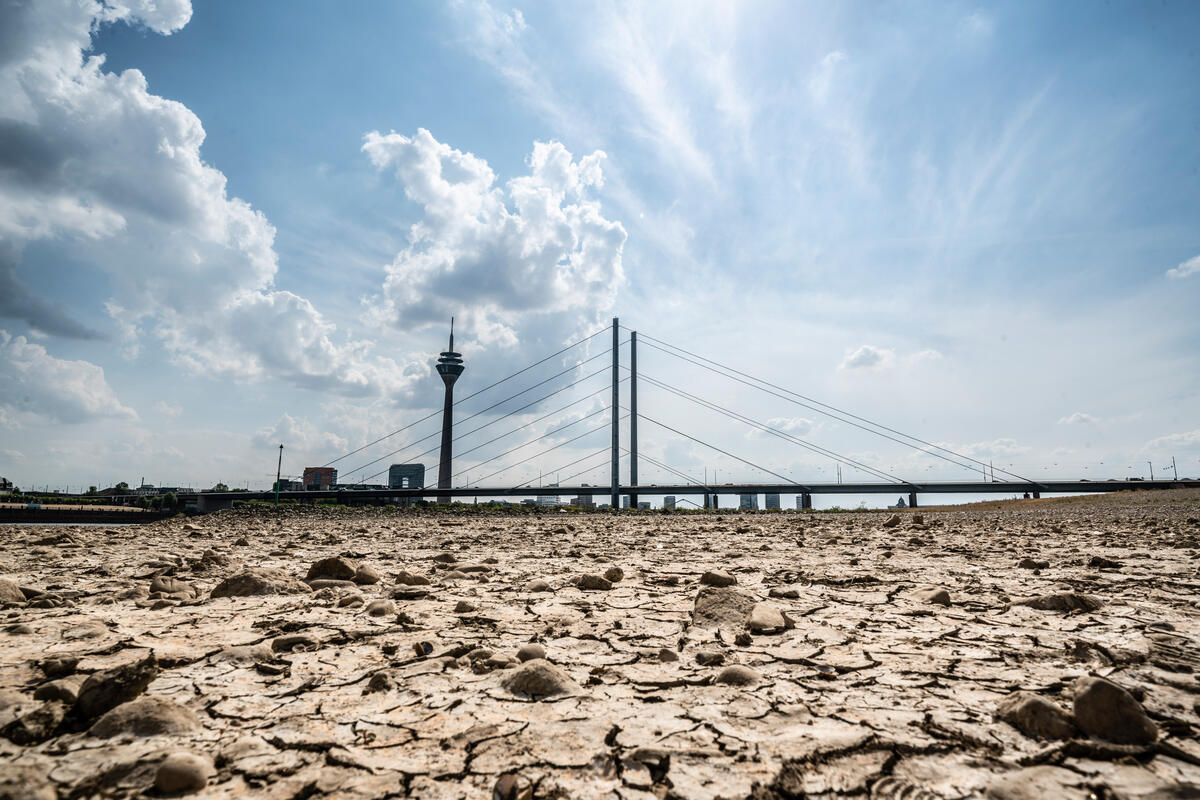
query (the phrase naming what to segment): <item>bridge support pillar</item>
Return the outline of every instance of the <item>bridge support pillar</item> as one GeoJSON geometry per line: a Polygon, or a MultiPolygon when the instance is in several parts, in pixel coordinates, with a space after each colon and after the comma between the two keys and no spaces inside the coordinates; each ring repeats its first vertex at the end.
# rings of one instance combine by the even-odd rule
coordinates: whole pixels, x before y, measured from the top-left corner
{"type": "Polygon", "coordinates": [[[910,508],[918,508],[917,496],[917,492],[909,492],[908,504],[910,508]]]}
{"type": "Polygon", "coordinates": [[[1033,499],[1040,499],[1040,492],[1035,490],[1032,494],[1033,499]]]}
{"type": "Polygon", "coordinates": [[[198,495],[196,507],[198,513],[203,514],[232,508],[233,500],[229,498],[216,498],[203,494],[198,495]]]}
{"type": "Polygon", "coordinates": [[[808,493],[801,494],[801,509],[812,510],[812,495],[808,493]]]}

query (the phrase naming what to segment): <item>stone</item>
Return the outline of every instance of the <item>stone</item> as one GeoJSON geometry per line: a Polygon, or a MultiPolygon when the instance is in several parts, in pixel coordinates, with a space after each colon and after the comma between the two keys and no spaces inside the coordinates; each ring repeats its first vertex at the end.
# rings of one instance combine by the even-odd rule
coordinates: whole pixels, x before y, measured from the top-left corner
{"type": "Polygon", "coordinates": [[[1057,705],[1038,695],[1025,691],[1018,691],[1005,698],[997,706],[996,717],[1010,724],[1028,736],[1039,739],[1054,740],[1069,739],[1075,736],[1078,730],[1070,715],[1057,705]]]}
{"type": "Polygon", "coordinates": [[[212,598],[272,595],[308,593],[312,587],[280,569],[274,568],[250,568],[224,579],[209,593],[212,598]]]}
{"type": "Polygon", "coordinates": [[[0,770],[0,800],[58,800],[59,794],[56,787],[40,769],[32,765],[6,763],[0,770]]]}
{"type": "Polygon", "coordinates": [[[74,673],[80,660],[76,657],[70,656],[58,656],[44,659],[38,664],[45,675],[50,678],[58,678],[65,677],[74,673]]]}
{"type": "Polygon", "coordinates": [[[526,695],[536,700],[581,691],[579,687],[564,670],[543,659],[533,659],[506,674],[500,683],[504,688],[515,694],[526,695]]]}
{"type": "Polygon", "coordinates": [[[671,662],[676,662],[680,659],[677,651],[664,647],[658,650],[657,656],[660,662],[668,663],[671,662]]]}
{"type": "Polygon", "coordinates": [[[542,579],[532,579],[524,585],[523,590],[529,592],[548,592],[552,591],[551,585],[546,581],[542,579]]]}
{"type": "Polygon", "coordinates": [[[1018,567],[1022,569],[1037,570],[1048,568],[1050,565],[1048,561],[1038,560],[1029,557],[1025,557],[1018,563],[1018,567]]]}
{"type": "Polygon", "coordinates": [[[614,566],[606,570],[603,577],[611,583],[615,583],[621,581],[624,577],[624,572],[622,568],[614,566]]]}
{"type": "Polygon", "coordinates": [[[74,704],[78,697],[79,691],[87,676],[73,675],[50,681],[38,687],[34,694],[35,699],[46,701],[59,701],[69,706],[74,704]]]}
{"type": "Polygon", "coordinates": [[[432,583],[429,578],[406,571],[400,571],[393,576],[398,584],[406,586],[428,586],[432,583]]]}
{"type": "Polygon", "coordinates": [[[149,683],[157,677],[159,672],[156,657],[152,653],[143,660],[94,673],[85,680],[79,691],[77,699],[70,712],[73,717],[86,721],[91,720],[122,704],[129,702],[144,692],[149,683]]]}
{"type": "Polygon", "coordinates": [[[546,653],[545,649],[542,645],[535,643],[528,643],[521,646],[518,650],[516,656],[519,661],[524,662],[536,659],[546,659],[546,653]]]}
{"type": "Polygon", "coordinates": [[[356,570],[353,579],[356,584],[365,585],[371,585],[379,583],[383,577],[375,568],[365,564],[360,564],[356,570]]]}
{"type": "Polygon", "coordinates": [[[1103,569],[1117,569],[1122,566],[1121,562],[1098,555],[1091,557],[1088,563],[1088,568],[1103,569]]]}
{"type": "Polygon", "coordinates": [[[592,574],[585,574],[578,577],[575,582],[576,587],[582,590],[610,590],[612,587],[612,583],[600,575],[592,574]]]}
{"type": "Polygon", "coordinates": [[[1039,610],[1069,612],[1074,611],[1089,612],[1097,610],[1103,605],[1097,600],[1087,595],[1069,592],[1044,595],[1016,602],[1015,605],[1025,606],[1039,610]]]}
{"type": "Polygon", "coordinates": [[[746,686],[756,684],[760,679],[759,674],[754,670],[748,667],[741,665],[732,665],[725,667],[714,679],[714,683],[737,686],[746,686]]]}
{"type": "Polygon", "coordinates": [[[345,591],[337,597],[336,604],[338,608],[358,607],[364,605],[366,601],[364,596],[359,591],[345,591]]]}
{"type": "Polygon", "coordinates": [[[499,777],[493,787],[492,800],[532,800],[534,787],[531,782],[511,773],[499,777]]]}
{"type": "Polygon", "coordinates": [[[1001,774],[994,777],[987,783],[986,796],[992,800],[1047,800],[1051,798],[1058,800],[1084,800],[1095,795],[1079,788],[1088,780],[1082,776],[1064,768],[1052,766],[1036,766],[1001,774]]]}
{"type": "Polygon", "coordinates": [[[270,647],[264,644],[244,645],[226,647],[214,656],[214,661],[231,662],[238,664],[251,664],[274,661],[275,657],[270,647]]]}
{"type": "Polygon", "coordinates": [[[395,604],[392,600],[380,598],[372,601],[367,604],[365,611],[369,616],[376,617],[388,616],[396,613],[396,608],[395,604]]]}
{"type": "Polygon", "coordinates": [[[454,613],[458,614],[471,613],[475,612],[477,610],[474,604],[465,600],[461,600],[456,603],[454,610],[454,613]]]}
{"type": "Polygon", "coordinates": [[[702,627],[726,627],[736,630],[743,629],[751,611],[758,602],[755,598],[741,590],[731,587],[702,586],[698,591],[694,604],[692,615],[693,624],[702,627]]]}
{"type": "Polygon", "coordinates": [[[755,604],[751,610],[746,623],[748,629],[755,634],[774,634],[779,633],[790,627],[790,621],[780,609],[772,603],[760,602],[755,604]]]}
{"type": "Polygon", "coordinates": [[[1092,737],[1119,744],[1150,744],[1157,740],[1158,733],[1157,726],[1147,715],[1141,705],[1128,691],[1107,679],[1095,677],[1081,677],[1074,683],[1074,714],[1077,723],[1082,731],[1092,737]]]}
{"type": "Polygon", "coordinates": [[[306,576],[306,580],[321,579],[354,580],[359,568],[357,562],[343,557],[333,557],[319,560],[310,567],[306,576]]]}
{"type": "Polygon", "coordinates": [[[190,598],[196,596],[196,588],[189,583],[173,577],[160,575],[155,577],[152,581],[149,589],[150,593],[154,593],[159,592],[170,595],[180,595],[190,598]]]}
{"type": "Polygon", "coordinates": [[[722,587],[728,587],[737,584],[737,578],[728,572],[717,570],[704,572],[700,579],[700,583],[705,586],[722,587]]]}
{"type": "Polygon", "coordinates": [[[725,655],[718,651],[701,651],[696,654],[695,659],[696,663],[701,666],[716,666],[725,662],[725,655]]]}
{"type": "Polygon", "coordinates": [[[5,579],[0,579],[0,604],[21,603],[25,603],[26,599],[25,595],[16,584],[9,580],[5,579]]]}
{"type": "Polygon", "coordinates": [[[433,557],[432,561],[445,564],[454,563],[459,560],[454,554],[447,552],[441,552],[433,557]]]}
{"type": "Polygon", "coordinates": [[[212,760],[208,756],[182,751],[172,753],[163,760],[156,771],[154,787],[160,792],[167,794],[190,794],[205,788],[210,778],[217,774],[212,760]]]}
{"type": "Polygon", "coordinates": [[[110,738],[124,734],[140,737],[189,734],[199,730],[201,726],[199,720],[191,710],[167,698],[155,696],[144,696],[113,708],[101,716],[89,730],[88,735],[100,738],[110,738]]]}
{"type": "Polygon", "coordinates": [[[276,653],[287,653],[299,649],[310,650],[318,648],[320,644],[319,638],[312,634],[304,633],[297,633],[280,636],[271,641],[271,650],[276,653]]]}
{"type": "Polygon", "coordinates": [[[364,692],[364,693],[387,692],[395,690],[398,685],[393,675],[388,670],[380,670],[372,675],[364,692]]]}
{"type": "Polygon", "coordinates": [[[925,603],[946,606],[951,606],[951,597],[949,592],[945,589],[937,587],[933,587],[913,592],[913,597],[918,600],[925,603]]]}
{"type": "Polygon", "coordinates": [[[901,517],[897,514],[892,514],[882,523],[881,527],[886,528],[893,528],[899,526],[901,522],[901,517]]]}
{"type": "Polygon", "coordinates": [[[46,703],[11,722],[0,730],[0,735],[17,745],[26,746],[42,742],[52,737],[66,715],[67,707],[64,703],[55,701],[46,703]]]}

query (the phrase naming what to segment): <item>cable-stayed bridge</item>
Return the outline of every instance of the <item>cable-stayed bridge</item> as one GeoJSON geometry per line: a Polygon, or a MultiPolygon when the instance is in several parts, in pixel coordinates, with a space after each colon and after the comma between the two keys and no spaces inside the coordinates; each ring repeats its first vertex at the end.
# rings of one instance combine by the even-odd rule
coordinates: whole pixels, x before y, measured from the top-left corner
{"type": "Polygon", "coordinates": [[[234,499],[339,499],[345,502],[429,499],[525,497],[597,498],[616,510],[624,499],[636,509],[640,495],[702,496],[704,508],[716,507],[720,495],[796,494],[799,508],[810,508],[814,494],[907,496],[907,506],[918,506],[918,494],[1020,494],[1105,492],[1132,489],[1200,487],[1198,480],[1128,480],[1036,479],[883,424],[670,343],[623,327],[615,317],[612,324],[455,401],[453,387],[467,368],[454,348],[452,327],[448,350],[442,353],[437,366],[446,387],[443,407],[329,461],[324,466],[359,479],[322,490],[183,494],[180,499],[197,500],[201,511],[228,506],[234,499]],[[847,430],[959,471],[959,479],[924,480],[818,444],[771,416],[765,420],[702,393],[717,380],[730,382],[742,397],[800,409],[847,430]],[[761,463],[767,459],[715,442],[660,411],[650,415],[639,409],[639,391],[704,411],[751,434],[756,440],[777,442],[838,469],[837,482],[794,475],[795,470],[761,463]],[[639,429],[650,429],[655,443],[671,442],[705,452],[757,480],[719,483],[708,475],[639,452],[639,429]],[[396,461],[417,462],[436,453],[439,460],[425,472],[438,478],[419,487],[371,487],[396,461]],[[682,380],[638,370],[639,347],[655,358],[657,368],[669,362],[690,372],[682,380]],[[567,453],[549,469],[520,481],[515,479],[560,451],[567,453]],[[639,479],[639,466],[666,477],[649,484],[639,479]],[[416,438],[422,424],[440,418],[440,430],[416,438]],[[541,485],[541,475],[562,475],[550,486],[541,485]],[[627,406],[621,403],[621,389],[627,386],[627,406]],[[841,481],[843,469],[857,478],[841,481]]]}

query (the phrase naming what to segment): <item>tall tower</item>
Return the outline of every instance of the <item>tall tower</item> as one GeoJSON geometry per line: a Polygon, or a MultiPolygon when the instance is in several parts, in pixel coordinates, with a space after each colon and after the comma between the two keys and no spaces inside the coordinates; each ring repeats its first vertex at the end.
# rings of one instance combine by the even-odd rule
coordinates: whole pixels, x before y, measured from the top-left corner
{"type": "MultiPolygon", "coordinates": [[[[452,316],[448,350],[441,353],[436,368],[445,385],[445,392],[439,465],[438,489],[447,489],[451,488],[453,386],[465,368],[460,353],[454,351],[453,322],[452,316]]],[[[451,498],[448,494],[438,496],[438,503],[449,503],[451,498]]]]}

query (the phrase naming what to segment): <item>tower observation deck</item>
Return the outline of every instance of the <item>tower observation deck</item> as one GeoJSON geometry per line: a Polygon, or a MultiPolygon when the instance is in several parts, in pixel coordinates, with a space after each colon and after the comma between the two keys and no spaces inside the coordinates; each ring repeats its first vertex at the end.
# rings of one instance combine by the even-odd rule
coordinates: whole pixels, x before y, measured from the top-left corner
{"type": "MultiPolygon", "coordinates": [[[[448,349],[440,354],[436,367],[445,385],[445,391],[439,464],[438,489],[451,489],[452,461],[452,437],[453,426],[452,422],[453,390],[454,384],[465,368],[461,354],[454,351],[453,318],[452,316],[448,349]]],[[[439,494],[438,503],[450,503],[450,494],[439,494]]]]}

